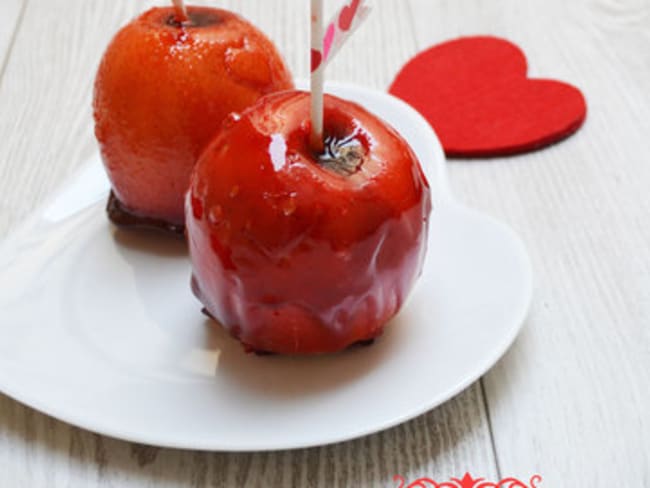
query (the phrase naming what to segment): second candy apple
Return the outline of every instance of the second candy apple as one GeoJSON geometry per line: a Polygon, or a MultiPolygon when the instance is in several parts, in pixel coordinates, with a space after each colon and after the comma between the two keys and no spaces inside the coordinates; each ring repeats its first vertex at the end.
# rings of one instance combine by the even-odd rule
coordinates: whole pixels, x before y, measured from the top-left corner
{"type": "Polygon", "coordinates": [[[155,225],[182,232],[184,220],[183,198],[192,168],[201,152],[230,112],[243,110],[265,94],[293,87],[292,79],[281,57],[269,39],[251,24],[231,12],[218,9],[189,6],[186,19],[181,22],[174,8],[153,8],[134,20],[118,32],[103,57],[96,78],[94,98],[95,131],[113,190],[109,204],[109,214],[118,224],[155,225]]]}
{"type": "Polygon", "coordinates": [[[325,150],[316,152],[310,147],[309,94],[295,91],[267,96],[239,116],[232,116],[202,155],[193,172],[186,203],[186,223],[193,274],[193,289],[211,315],[252,351],[288,354],[307,354],[336,352],[358,342],[370,340],[381,334],[386,322],[398,312],[421,270],[427,241],[428,218],[431,208],[429,185],[411,148],[395,130],[360,106],[332,96],[325,96],[325,150]]]}

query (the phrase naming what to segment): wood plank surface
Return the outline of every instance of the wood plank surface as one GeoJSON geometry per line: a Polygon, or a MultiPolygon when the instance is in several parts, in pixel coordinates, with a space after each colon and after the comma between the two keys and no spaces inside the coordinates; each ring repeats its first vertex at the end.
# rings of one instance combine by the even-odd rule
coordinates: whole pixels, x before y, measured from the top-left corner
{"type": "Polygon", "coordinates": [[[7,55],[10,51],[18,25],[22,17],[25,5],[25,0],[17,0],[9,2],[2,6],[2,16],[0,16],[0,80],[6,64],[7,55]]]}
{"type": "Polygon", "coordinates": [[[547,487],[650,486],[650,136],[650,3],[643,1],[500,1],[410,0],[419,47],[462,35],[487,33],[505,37],[519,44],[528,55],[531,76],[563,79],[582,88],[588,101],[589,113],[585,127],[574,137],[549,149],[523,156],[485,161],[453,161],[449,166],[451,183],[460,199],[511,224],[524,237],[533,261],[537,281],[533,305],[526,327],[509,354],[488,374],[485,384],[501,474],[525,477],[540,472],[547,487]]]}
{"type": "MultiPolygon", "coordinates": [[[[497,473],[481,387],[477,383],[461,395],[432,412],[396,428],[352,442],[306,450],[243,454],[210,453],[151,448],[95,435],[51,419],[0,395],[0,485],[15,487],[99,487],[308,486],[397,486],[392,477],[398,473],[411,480],[425,475],[445,479],[469,470],[496,479],[497,473]]],[[[0,87],[0,136],[4,143],[0,147],[0,237],[7,234],[95,149],[90,107],[94,73],[102,52],[114,31],[150,3],[125,0],[29,0],[0,87]]],[[[400,2],[377,1],[373,20],[363,27],[358,36],[331,66],[331,78],[384,87],[397,69],[416,50],[415,37],[403,33],[412,31],[411,18],[400,2]],[[369,42],[386,46],[384,53],[365,49],[369,42]]],[[[230,0],[219,4],[240,12],[265,30],[279,45],[297,78],[307,76],[307,1],[230,0]]]]}

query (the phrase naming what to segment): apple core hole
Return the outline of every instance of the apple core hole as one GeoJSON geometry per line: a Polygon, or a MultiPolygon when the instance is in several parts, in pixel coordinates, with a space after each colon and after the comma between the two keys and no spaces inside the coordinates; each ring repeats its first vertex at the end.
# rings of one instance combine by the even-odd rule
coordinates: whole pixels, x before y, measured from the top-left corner
{"type": "Polygon", "coordinates": [[[175,12],[167,16],[166,23],[167,25],[178,28],[182,27],[189,28],[198,28],[210,26],[218,24],[224,20],[215,12],[210,11],[206,9],[196,10],[189,7],[187,12],[188,20],[181,22],[177,19],[175,12]]]}
{"type": "Polygon", "coordinates": [[[324,150],[314,155],[320,166],[343,176],[350,176],[359,171],[363,164],[369,151],[369,144],[367,138],[358,124],[348,113],[339,109],[325,108],[324,138],[324,150]]]}
{"type": "Polygon", "coordinates": [[[328,135],[325,135],[323,151],[317,155],[317,159],[320,166],[343,176],[350,176],[359,171],[366,157],[367,153],[361,141],[354,134],[344,138],[340,138],[328,135]]]}

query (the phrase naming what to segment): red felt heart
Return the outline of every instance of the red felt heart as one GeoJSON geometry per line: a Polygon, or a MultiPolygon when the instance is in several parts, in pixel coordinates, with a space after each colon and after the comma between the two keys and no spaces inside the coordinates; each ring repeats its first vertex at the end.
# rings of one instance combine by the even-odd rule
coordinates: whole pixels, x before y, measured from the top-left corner
{"type": "Polygon", "coordinates": [[[355,15],[360,3],[360,0],[353,0],[351,4],[343,8],[339,17],[339,25],[340,29],[347,32],[350,28],[355,15]]]}
{"type": "Polygon", "coordinates": [[[410,60],[397,76],[389,91],[414,107],[426,118],[438,134],[447,155],[451,157],[485,157],[515,154],[537,149],[562,140],[577,131],[586,118],[586,104],[583,95],[577,88],[559,81],[526,78],[527,64],[524,54],[517,46],[505,40],[492,37],[465,37],[434,46],[410,60]]]}

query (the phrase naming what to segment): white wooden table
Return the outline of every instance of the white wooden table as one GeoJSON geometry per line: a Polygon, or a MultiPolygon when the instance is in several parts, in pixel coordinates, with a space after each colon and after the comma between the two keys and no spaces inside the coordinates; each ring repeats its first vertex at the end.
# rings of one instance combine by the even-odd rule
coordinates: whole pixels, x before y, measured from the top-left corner
{"type": "MultiPolygon", "coordinates": [[[[529,248],[536,274],[535,299],[523,333],[503,360],[482,380],[440,408],[391,430],[340,445],[286,452],[241,454],[189,452],[144,447],[95,435],[56,421],[0,395],[0,487],[5,487],[340,486],[397,486],[392,477],[398,473],[411,481],[423,475],[442,481],[469,472],[495,481],[508,475],[528,479],[536,472],[545,478],[540,487],[650,487],[650,3],[646,0],[374,0],[376,11],[331,67],[329,77],[384,89],[407,58],[433,43],[466,34],[488,33],[505,37],[521,45],[527,53],[532,75],[564,79],[584,89],[590,110],[585,127],[573,138],[543,151],[513,158],[448,163],[452,185],[460,199],[511,224],[521,235],[529,248]]],[[[94,73],[104,48],[117,28],[151,3],[135,0],[2,0],[0,26],[0,238],[6,235],[95,149],[90,106],[94,73]]],[[[307,0],[217,0],[209,2],[239,11],[266,31],[279,45],[296,76],[307,75],[307,0]]]]}

